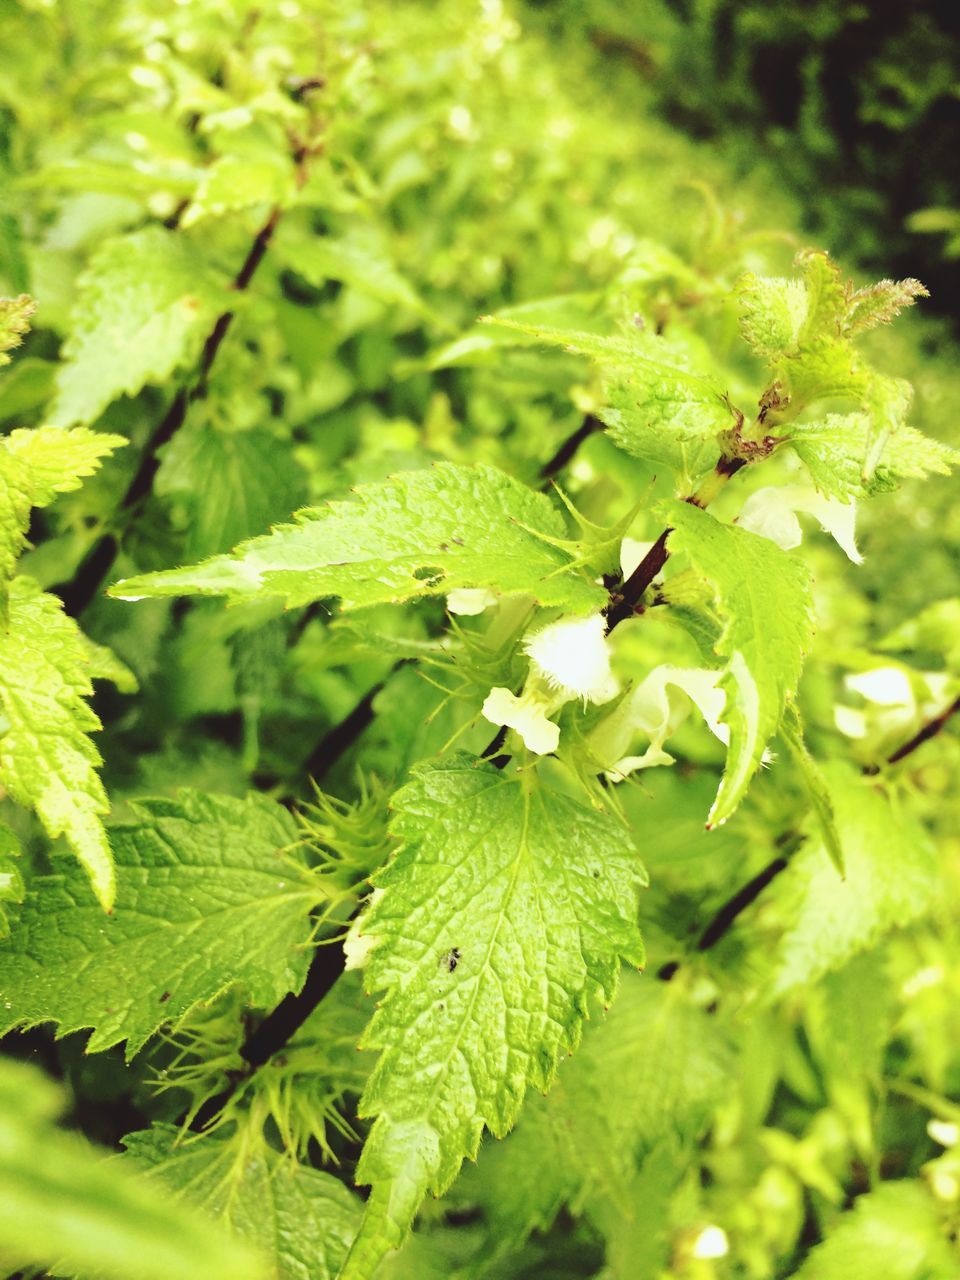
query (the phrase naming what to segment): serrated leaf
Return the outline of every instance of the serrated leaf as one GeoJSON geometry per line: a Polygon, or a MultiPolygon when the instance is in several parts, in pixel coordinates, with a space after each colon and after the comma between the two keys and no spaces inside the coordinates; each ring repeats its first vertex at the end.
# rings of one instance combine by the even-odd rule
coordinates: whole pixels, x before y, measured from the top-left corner
{"type": "Polygon", "coordinates": [[[778,730],[784,708],[796,691],[804,656],[810,650],[813,635],[810,573],[802,561],[785,552],[769,540],[732,525],[725,525],[691,504],[676,501],[661,506],[672,531],[667,544],[671,552],[684,554],[694,569],[711,584],[724,627],[714,649],[727,666],[721,685],[728,697],[721,721],[731,728],[726,767],[708,822],[714,825],[725,821],[738,806],[773,734],[778,730]]]}
{"type": "Polygon", "coordinates": [[[901,479],[923,478],[931,474],[947,475],[960,461],[960,452],[908,426],[901,426],[886,438],[871,475],[864,479],[863,466],[871,437],[872,426],[865,414],[832,414],[819,421],[790,424],[788,443],[807,468],[816,487],[828,495],[845,500],[851,497],[870,496],[896,489],[901,479]]]}
{"type": "Polygon", "coordinates": [[[324,597],[340,596],[345,609],[403,601],[463,587],[487,587],[502,595],[531,594],[542,604],[560,606],[572,613],[590,613],[605,603],[607,593],[574,567],[570,554],[549,542],[564,538],[564,521],[548,499],[494,468],[439,463],[427,470],[403,473],[389,481],[357,487],[353,498],[297,513],[297,524],[276,527],[269,535],[241,544],[230,556],[219,556],[192,567],[138,576],[115,584],[110,593],[121,598],[191,594],[226,595],[233,600],[280,597],[292,608],[324,597]]]}
{"type": "Polygon", "coordinates": [[[777,880],[776,896],[788,923],[777,953],[770,983],[770,998],[776,998],[797,986],[810,984],[873,944],[890,929],[907,925],[927,909],[937,889],[937,850],[921,825],[873,782],[855,773],[850,767],[836,762],[823,768],[833,800],[845,871],[842,880],[818,840],[804,846],[777,880]]]}
{"type": "Polygon", "coordinates": [[[153,225],[108,241],[98,250],[81,278],[72,331],[63,347],[64,360],[57,373],[57,391],[49,421],[57,427],[93,422],[120,394],[135,395],[148,383],[166,381],[177,369],[195,359],[218,314],[230,307],[229,295],[205,256],[181,234],[153,225]]]}
{"type": "Polygon", "coordinates": [[[102,726],[86,700],[93,693],[88,646],[74,619],[65,614],[59,598],[42,592],[33,578],[16,577],[9,588],[9,625],[0,629],[0,707],[4,716],[0,728],[0,780],[16,802],[35,810],[51,839],[62,834],[86,871],[102,908],[111,909],[115,888],[113,860],[101,818],[110,807],[97,771],[102,758],[88,735],[102,726]]]}
{"type": "Polygon", "coordinates": [[[31,506],[46,507],[60,494],[78,490],[85,478],[94,474],[101,466],[103,459],[129,443],[123,436],[94,432],[85,427],[69,429],[44,426],[33,429],[18,429],[5,436],[0,443],[26,467],[29,475],[31,506]]]}
{"type": "Polygon", "coordinates": [[[204,1136],[201,1140],[183,1141],[179,1129],[159,1124],[150,1129],[130,1134],[123,1140],[127,1151],[123,1162],[143,1171],[150,1179],[211,1218],[218,1220],[270,1261],[270,1280],[335,1280],[357,1228],[361,1211],[360,1202],[343,1184],[329,1174],[299,1164],[275,1152],[261,1139],[243,1130],[227,1135],[220,1133],[204,1136]]]}
{"type": "Polygon", "coordinates": [[[857,1198],[852,1208],[832,1223],[827,1238],[811,1251],[804,1263],[794,1274],[794,1280],[875,1280],[882,1276],[884,1280],[954,1280],[960,1268],[960,1255],[945,1237],[942,1213],[932,1196],[919,1181],[900,1181],[881,1184],[874,1190],[857,1198]]]}
{"type": "Polygon", "coordinates": [[[87,1048],[92,1053],[125,1040],[131,1057],[163,1023],[177,1025],[199,1002],[208,1002],[234,984],[240,985],[254,1006],[271,1007],[289,991],[299,989],[306,974],[312,928],[309,913],[319,894],[310,873],[283,853],[298,838],[297,826],[282,806],[257,795],[241,800],[183,791],[178,800],[143,800],[135,804],[133,819],[111,827],[111,841],[118,870],[117,902],[113,915],[105,918],[76,872],[38,879],[0,956],[0,1026],[2,1030],[52,1021],[60,1034],[93,1027],[87,1048]]]}
{"type": "Polygon", "coordinates": [[[807,289],[802,281],[794,279],[760,277],[748,272],[739,277],[736,287],[741,333],[756,354],[762,358],[772,360],[796,349],[807,316],[808,306],[807,289]]]}
{"type": "Polygon", "coordinates": [[[697,1138],[713,1106],[725,1095],[734,1065],[729,1042],[714,1020],[692,1005],[684,992],[666,984],[625,974],[613,1005],[604,1019],[586,1026],[583,1043],[574,1058],[562,1064],[556,1082],[545,1098],[535,1094],[527,1101],[516,1129],[504,1143],[484,1146],[476,1171],[466,1170],[465,1196],[482,1204],[498,1249],[518,1244],[534,1230],[547,1230],[565,1203],[576,1213],[602,1205],[612,1214],[630,1215],[632,1205],[625,1195],[639,1155],[651,1152],[662,1140],[681,1141],[697,1138]]]}
{"type": "Polygon", "coordinates": [[[192,200],[184,212],[180,225],[186,229],[203,220],[264,205],[286,207],[292,202],[296,191],[293,170],[288,158],[281,153],[268,159],[237,155],[220,156],[204,170],[192,200]]]}
{"type": "Polygon", "coordinates": [[[93,1275],[109,1280],[225,1280],[265,1280],[265,1270],[257,1256],[214,1227],[189,1206],[157,1198],[155,1187],[75,1134],[59,1131],[52,1122],[66,1101],[60,1090],[27,1065],[0,1059],[0,1265],[6,1268],[46,1267],[58,1274],[93,1275]]]}
{"type": "Polygon", "coordinates": [[[640,966],[644,956],[636,921],[637,895],[645,876],[623,828],[615,821],[541,785],[529,774],[506,777],[490,765],[461,754],[447,763],[425,764],[396,796],[396,831],[404,846],[376,880],[377,893],[358,924],[373,945],[365,975],[367,990],[386,992],[361,1044],[382,1051],[361,1102],[360,1114],[377,1116],[357,1169],[357,1181],[374,1187],[360,1234],[344,1270],[343,1280],[368,1278],[384,1254],[401,1243],[426,1192],[442,1193],[453,1181],[464,1158],[475,1156],[484,1125],[499,1137],[514,1124],[529,1084],[545,1090],[554,1078],[559,1056],[576,1047],[591,998],[612,998],[621,958],[640,966]]]}
{"type": "Polygon", "coordinates": [[[19,346],[30,327],[30,320],[36,308],[34,301],[27,294],[22,294],[15,299],[5,298],[0,299],[0,368],[8,364],[12,358],[6,353],[19,346]]]}
{"type": "Polygon", "coordinates": [[[845,330],[850,336],[870,330],[882,324],[890,323],[903,309],[914,304],[918,298],[929,297],[929,292],[921,282],[913,278],[897,281],[885,279],[873,285],[856,290],[849,295],[844,323],[845,330]]]}
{"type": "Polygon", "coordinates": [[[691,476],[713,464],[718,456],[717,436],[733,427],[734,419],[729,405],[719,392],[665,376],[610,381],[605,388],[606,404],[597,410],[597,416],[606,424],[611,439],[627,453],[656,464],[664,464],[691,476]]]}
{"type": "Polygon", "coordinates": [[[425,304],[411,284],[397,269],[384,246],[372,235],[364,239],[359,233],[353,237],[321,235],[305,236],[284,228],[278,238],[277,251],[291,269],[315,287],[320,288],[332,280],[341,282],[383,302],[423,313],[425,304]]]}

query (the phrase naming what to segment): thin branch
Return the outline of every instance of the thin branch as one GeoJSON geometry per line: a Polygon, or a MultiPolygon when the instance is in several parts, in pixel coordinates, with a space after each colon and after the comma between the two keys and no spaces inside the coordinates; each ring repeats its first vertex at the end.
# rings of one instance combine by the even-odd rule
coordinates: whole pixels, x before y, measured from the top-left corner
{"type": "MultiPolygon", "coordinates": [[[[210,372],[235,317],[235,311],[232,307],[218,317],[204,344],[193,384],[179,389],[146,445],[136,472],[130,481],[119,505],[122,529],[129,526],[132,514],[150,493],[160,464],[159,452],[183,426],[190,404],[206,396],[210,372]]],[[[117,533],[109,532],[102,535],[90,549],[71,580],[53,588],[61,598],[68,613],[76,617],[89,606],[109,573],[119,551],[119,539],[117,533]]],[[[239,294],[247,290],[268,249],[284,210],[277,204],[259,231],[231,286],[233,292],[239,294]]],[[[307,147],[298,146],[294,153],[298,185],[302,185],[306,178],[305,165],[308,154],[307,147]]]]}
{"type": "Polygon", "coordinates": [[[953,715],[960,711],[960,696],[958,696],[947,708],[929,721],[909,740],[887,757],[887,765],[894,765],[916,750],[926,742],[939,734],[953,715]]]}
{"type": "Polygon", "coordinates": [[[729,899],[723,905],[707,925],[697,943],[697,950],[703,952],[712,948],[728,932],[742,912],[748,908],[774,879],[785,870],[788,864],[788,858],[780,854],[768,864],[729,899]]]}
{"type": "Polygon", "coordinates": [[[547,488],[555,476],[567,466],[586,439],[604,429],[604,424],[592,414],[587,414],[578,428],[562,442],[553,455],[540,469],[539,477],[542,482],[542,488],[547,488]]]}

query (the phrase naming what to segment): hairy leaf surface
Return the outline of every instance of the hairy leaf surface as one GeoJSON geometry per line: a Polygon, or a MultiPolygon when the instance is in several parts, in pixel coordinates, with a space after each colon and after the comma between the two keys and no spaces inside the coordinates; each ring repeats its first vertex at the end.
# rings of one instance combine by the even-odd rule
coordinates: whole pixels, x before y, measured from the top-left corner
{"type": "Polygon", "coordinates": [[[486,587],[504,595],[531,594],[541,603],[583,613],[601,607],[607,593],[572,566],[571,555],[548,541],[564,538],[563,519],[547,498],[492,467],[440,463],[427,470],[404,473],[385,482],[358,487],[352,499],[298,513],[297,524],[278,527],[269,534],[242,544],[229,556],[219,556],[192,567],[139,576],[116,584],[111,593],[122,598],[192,594],[226,595],[233,600],[282,596],[291,608],[325,597],[340,596],[346,609],[446,593],[455,588],[486,587]]]}
{"type": "Polygon", "coordinates": [[[553,1080],[559,1056],[577,1046],[591,997],[612,998],[621,958],[639,966],[644,959],[636,922],[637,892],[645,877],[625,831],[614,820],[543,788],[526,775],[505,778],[496,768],[462,755],[448,762],[422,766],[395,798],[402,849],[376,880],[378,893],[359,923],[372,946],[365,985],[386,992],[363,1040],[364,1047],[382,1051],[361,1102],[361,1114],[377,1116],[357,1169],[357,1181],[374,1186],[363,1226],[343,1276],[352,1280],[369,1276],[385,1251],[401,1243],[426,1191],[441,1192],[453,1181],[465,1156],[475,1156],[484,1125],[499,1136],[513,1126],[529,1084],[545,1090],[553,1080]]]}
{"type": "Polygon", "coordinates": [[[183,1142],[176,1127],[156,1124],[152,1129],[130,1134],[123,1140],[128,1153],[123,1161],[145,1172],[147,1176],[210,1217],[219,1220],[269,1259],[271,1280],[335,1280],[356,1231],[361,1213],[360,1201],[339,1181],[327,1173],[298,1164],[274,1151],[258,1136],[243,1132],[205,1136],[201,1141],[183,1142]]]}
{"type": "Polygon", "coordinates": [[[135,804],[133,819],[110,828],[118,872],[118,892],[115,913],[105,918],[77,873],[39,879],[0,953],[0,1030],[52,1021],[60,1034],[93,1027],[87,1050],[103,1050],[125,1039],[131,1057],[163,1023],[177,1024],[198,1002],[209,1001],[236,982],[255,1006],[269,1007],[303,982],[309,958],[310,910],[318,896],[309,874],[282,854],[297,838],[297,827],[283,807],[254,794],[244,801],[183,791],[178,800],[144,800],[135,804]]]}

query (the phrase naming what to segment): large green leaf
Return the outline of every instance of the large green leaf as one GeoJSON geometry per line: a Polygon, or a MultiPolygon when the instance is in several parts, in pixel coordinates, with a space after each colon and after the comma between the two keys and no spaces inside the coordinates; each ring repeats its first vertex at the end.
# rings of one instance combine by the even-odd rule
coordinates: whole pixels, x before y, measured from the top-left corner
{"type": "Polygon", "coordinates": [[[266,1280],[266,1271],[255,1254],[233,1241],[191,1207],[157,1196],[155,1187],[75,1134],[58,1131],[53,1121],[65,1102],[60,1090],[29,1067],[0,1059],[0,1267],[5,1275],[27,1266],[48,1267],[58,1275],[83,1273],[111,1280],[196,1280],[266,1280]]]}
{"type": "Polygon", "coordinates": [[[396,797],[396,833],[405,843],[376,881],[377,893],[359,923],[360,938],[372,945],[366,977],[367,990],[386,992],[361,1044],[382,1051],[361,1102],[361,1114],[377,1116],[357,1169],[357,1180],[373,1187],[361,1232],[344,1271],[344,1280],[368,1278],[385,1252],[401,1243],[426,1192],[442,1193],[453,1181],[465,1156],[475,1157],[484,1125],[499,1137],[513,1126],[529,1084],[545,1091],[552,1082],[560,1056],[576,1047],[591,997],[612,998],[621,957],[640,966],[644,955],[636,921],[638,892],[645,875],[625,831],[617,822],[541,785],[529,772],[508,778],[489,765],[462,754],[449,762],[422,766],[396,797]]]}
{"type": "Polygon", "coordinates": [[[49,420],[56,426],[93,422],[120,394],[136,395],[147,383],[164,381],[181,366],[195,359],[218,314],[229,307],[230,296],[205,256],[181,234],[153,225],[106,242],[92,259],[81,279],[71,333],[63,348],[64,362],[57,373],[57,391],[49,420]]]}
{"type": "Polygon", "coordinates": [[[870,420],[863,414],[830,414],[821,420],[792,424],[789,429],[789,444],[806,466],[815,485],[824,493],[844,500],[859,496],[870,496],[895,489],[902,479],[923,478],[931,474],[947,475],[960,461],[960,452],[910,427],[902,426],[887,438],[871,475],[864,479],[863,464],[871,432],[870,420]]]}
{"type": "Polygon", "coordinates": [[[802,561],[779,548],[774,542],[732,525],[726,525],[689,503],[669,502],[661,507],[672,530],[667,544],[672,554],[683,554],[696,571],[711,584],[724,625],[715,652],[727,663],[722,683],[727,699],[722,720],[731,729],[726,768],[709,820],[712,825],[725,821],[737,807],[781,719],[786,704],[796,691],[803,660],[813,638],[810,573],[802,561]]]}
{"type": "Polygon", "coordinates": [[[103,910],[111,908],[115,891],[115,872],[102,817],[110,807],[97,771],[101,758],[89,735],[102,726],[86,700],[92,693],[91,650],[75,621],[64,613],[60,599],[42,592],[32,577],[15,577],[9,589],[9,625],[0,628],[0,780],[14,800],[36,811],[50,837],[64,836],[89,877],[103,910]]]}
{"type": "Polygon", "coordinates": [[[296,524],[278,527],[269,534],[240,545],[231,555],[215,557],[192,567],[142,575],[116,584],[111,593],[124,599],[185,594],[225,595],[234,600],[281,596],[291,608],[325,597],[341,596],[344,608],[399,602],[464,587],[487,587],[502,595],[531,594],[541,603],[585,614],[605,603],[606,592],[573,566],[571,554],[550,542],[564,538],[564,521],[548,499],[492,467],[440,463],[427,470],[404,473],[385,482],[358,487],[353,499],[299,512],[296,524]]]}
{"type": "Polygon", "coordinates": [[[212,1218],[219,1220],[270,1260],[270,1280],[335,1280],[359,1224],[361,1206],[355,1195],[333,1176],[298,1163],[270,1149],[260,1136],[247,1129],[185,1142],[176,1128],[158,1124],[151,1129],[128,1135],[123,1141],[128,1153],[123,1161],[147,1173],[148,1177],[212,1218]]]}
{"type": "Polygon", "coordinates": [[[110,828],[118,872],[118,892],[115,913],[105,918],[77,873],[39,879],[0,951],[0,1031],[52,1021],[60,1034],[93,1027],[87,1050],[101,1050],[126,1039],[130,1056],[164,1023],[177,1024],[193,1008],[238,983],[254,1006],[269,1007],[303,983],[309,959],[310,910],[319,897],[312,875],[283,852],[297,839],[297,826],[280,805],[256,795],[243,801],[183,791],[178,800],[140,800],[131,820],[110,828]]]}

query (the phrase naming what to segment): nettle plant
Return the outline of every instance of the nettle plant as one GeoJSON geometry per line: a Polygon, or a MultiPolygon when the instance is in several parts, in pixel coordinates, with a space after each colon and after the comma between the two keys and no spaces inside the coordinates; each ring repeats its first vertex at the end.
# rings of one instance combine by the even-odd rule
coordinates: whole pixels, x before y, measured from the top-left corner
{"type": "MultiPolygon", "coordinates": [[[[895,803],[883,758],[818,764],[805,747],[796,691],[816,629],[811,570],[801,556],[799,515],[811,517],[856,564],[855,505],[906,478],[946,472],[957,455],[906,424],[910,386],[872,367],[855,340],[924,293],[915,280],[854,290],[824,253],[803,252],[792,279],[743,274],[729,299],[756,371],[755,408],[698,364],[689,330],[659,333],[639,313],[601,334],[491,316],[469,339],[482,351],[549,345],[592,361],[597,378],[580,389],[590,411],[576,438],[543,465],[551,481],[593,432],[652,467],[673,496],[644,494],[611,524],[580,512],[559,485],[538,490],[489,464],[444,461],[371,483],[198,565],[128,576],[109,589],[121,601],[207,594],[262,613],[339,604],[339,618],[429,681],[419,715],[448,717],[443,748],[409,766],[393,794],[372,776],[352,804],[322,794],[294,814],[268,795],[140,800],[105,834],[90,679],[132,680],[18,565],[32,511],[80,484],[123,439],[69,424],[14,431],[2,439],[4,612],[0,775],[11,799],[35,809],[49,836],[64,835],[80,866],[34,882],[25,901],[7,835],[4,895],[18,905],[2,955],[2,1029],[53,1021],[61,1033],[92,1026],[89,1053],[123,1042],[131,1056],[166,1026],[175,1034],[152,1085],[189,1102],[181,1128],[164,1122],[127,1138],[124,1162],[187,1194],[269,1249],[261,1215],[276,1219],[275,1272],[365,1280],[404,1242],[426,1196],[446,1194],[485,1133],[518,1135],[483,1159],[466,1199],[485,1208],[492,1230],[469,1264],[478,1274],[572,1203],[607,1241],[612,1274],[623,1274],[622,1188],[673,1194],[681,1153],[732,1076],[731,1045],[709,1010],[715,995],[674,1003],[661,997],[678,983],[676,960],[638,979],[644,967],[644,842],[633,828],[648,771],[673,763],[674,737],[717,738],[726,753],[718,790],[699,818],[712,830],[733,817],[761,768],[811,811],[809,825],[699,936],[706,952],[790,859],[790,915],[762,989],[764,1009],[814,976],[842,966],[886,929],[923,913],[936,889],[934,854],[921,826],[895,803]],[[443,596],[448,611],[418,637],[377,630],[384,608],[443,596]],[[303,1164],[312,1149],[333,1160],[363,1140],[354,1180],[370,1194],[362,1205],[336,1177],[303,1164]],[[741,503],[735,493],[755,473],[761,481],[741,503]]],[[[912,1182],[890,1211],[936,1218],[935,1204],[912,1182]]],[[[4,311],[8,347],[27,325],[31,304],[20,298],[4,311]]],[[[715,1226],[688,1238],[689,1258],[714,1256],[715,1226]]],[[[81,1269],[91,1261],[69,1240],[56,1243],[81,1269]]],[[[82,357],[76,347],[63,369],[62,395],[82,357]]],[[[208,1273],[242,1263],[218,1253],[208,1273]]]]}
{"type": "Polygon", "coordinates": [[[865,529],[898,522],[899,545],[863,589],[856,523],[862,502],[951,469],[958,453],[910,425],[912,392],[896,365],[918,369],[915,420],[936,430],[953,402],[948,374],[883,333],[925,290],[914,280],[854,288],[827,255],[750,227],[702,178],[716,162],[650,122],[625,125],[564,94],[580,68],[557,70],[501,6],[212,6],[128,3],[59,27],[60,8],[21,8],[1,119],[0,278],[0,576],[0,1034],[0,1264],[78,1277],[647,1278],[883,1276],[951,1280],[957,1274],[956,943],[950,929],[956,736],[940,733],[960,706],[960,612],[949,583],[887,633],[872,618],[915,589],[921,514],[949,526],[937,485],[902,490],[865,529]],[[70,1122],[118,1149],[115,1158],[52,1122],[65,1108],[70,1122]],[[16,1058],[27,1054],[67,1078],[65,1091],[16,1058]]]}

